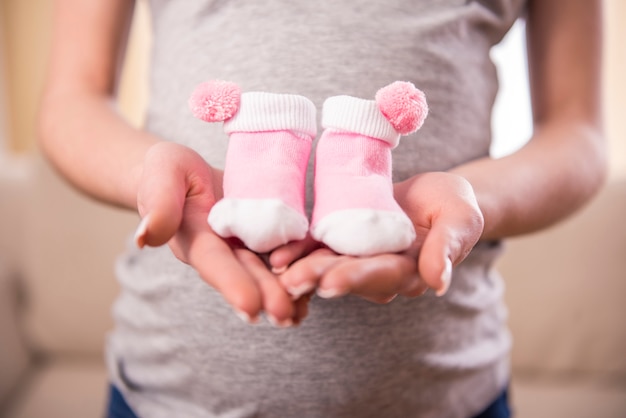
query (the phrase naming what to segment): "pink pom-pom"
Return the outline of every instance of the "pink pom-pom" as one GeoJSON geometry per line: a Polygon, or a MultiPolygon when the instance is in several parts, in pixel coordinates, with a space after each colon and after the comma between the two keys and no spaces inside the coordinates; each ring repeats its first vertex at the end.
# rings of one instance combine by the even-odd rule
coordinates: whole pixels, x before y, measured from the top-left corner
{"type": "Polygon", "coordinates": [[[218,80],[212,80],[198,85],[192,94],[189,100],[189,106],[194,116],[207,122],[218,122],[227,120],[233,117],[237,112],[240,106],[241,90],[237,84],[231,82],[218,80]]]}
{"type": "Polygon", "coordinates": [[[418,89],[410,82],[396,81],[387,86],[380,89],[376,94],[375,99],[379,109],[399,134],[406,135],[416,131],[421,127],[428,113],[428,107],[424,93],[418,89]]]}

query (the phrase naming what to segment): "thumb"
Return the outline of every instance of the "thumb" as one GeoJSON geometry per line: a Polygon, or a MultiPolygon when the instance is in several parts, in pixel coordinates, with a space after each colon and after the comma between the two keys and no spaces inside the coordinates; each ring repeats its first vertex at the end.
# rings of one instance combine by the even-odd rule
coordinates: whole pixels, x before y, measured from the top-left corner
{"type": "Polygon", "coordinates": [[[424,241],[419,253],[418,268],[420,278],[431,288],[435,290],[438,296],[445,294],[450,284],[452,276],[452,261],[455,257],[451,252],[453,251],[450,233],[442,228],[433,227],[429,232],[424,241]]]}
{"type": "Polygon", "coordinates": [[[432,226],[426,237],[420,250],[418,263],[419,275],[428,286],[436,290],[436,295],[441,296],[446,293],[451,282],[453,266],[455,266],[466,258],[480,237],[482,230],[482,218],[478,216],[455,216],[455,214],[449,214],[434,221],[432,226]]]}
{"type": "Polygon", "coordinates": [[[159,246],[168,242],[178,230],[182,220],[187,188],[185,176],[177,166],[167,152],[160,152],[162,148],[155,145],[146,155],[141,179],[137,196],[137,205],[139,213],[142,218],[134,236],[136,245],[142,249],[145,245],[154,246],[159,246]]]}

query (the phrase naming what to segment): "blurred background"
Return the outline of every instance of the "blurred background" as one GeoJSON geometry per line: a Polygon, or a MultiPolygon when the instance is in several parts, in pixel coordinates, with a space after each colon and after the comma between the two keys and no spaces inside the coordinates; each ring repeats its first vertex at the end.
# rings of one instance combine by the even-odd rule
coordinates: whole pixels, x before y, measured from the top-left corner
{"type": "MultiPolygon", "coordinates": [[[[66,418],[102,416],[107,386],[102,349],[110,323],[110,305],[117,291],[112,264],[138,221],[136,215],[97,204],[65,185],[41,158],[36,145],[35,117],[48,51],[52,9],[51,0],[0,0],[0,417],[17,418],[62,417],[66,418]]],[[[508,241],[508,252],[496,267],[506,279],[511,329],[514,337],[512,402],[519,418],[625,418],[626,410],[626,208],[626,0],[607,0],[605,11],[606,42],[604,91],[607,135],[610,145],[610,179],[596,200],[573,217],[544,232],[508,241]]],[[[524,45],[524,27],[520,21],[493,53],[502,85],[494,114],[494,158],[505,155],[524,145],[531,132],[524,45]]],[[[133,124],[140,126],[147,97],[145,80],[150,42],[148,12],[143,1],[138,3],[120,90],[119,109],[133,124]]]]}

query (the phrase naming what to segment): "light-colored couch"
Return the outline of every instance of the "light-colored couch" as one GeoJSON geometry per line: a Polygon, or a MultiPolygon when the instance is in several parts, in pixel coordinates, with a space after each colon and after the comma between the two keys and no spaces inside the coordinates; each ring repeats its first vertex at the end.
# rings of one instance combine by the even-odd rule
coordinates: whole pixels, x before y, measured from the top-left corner
{"type": "MultiPolygon", "coordinates": [[[[115,257],[123,248],[128,234],[138,222],[135,215],[101,205],[82,196],[62,182],[50,168],[37,157],[28,157],[18,163],[0,162],[0,416],[8,418],[69,418],[102,417],[107,385],[102,349],[106,333],[111,326],[110,305],[117,291],[112,264],[115,257]]],[[[593,203],[571,219],[545,232],[509,241],[507,254],[497,266],[506,278],[511,328],[514,336],[512,402],[519,418],[626,418],[626,252],[626,180],[616,180],[609,183],[593,203]]]]}

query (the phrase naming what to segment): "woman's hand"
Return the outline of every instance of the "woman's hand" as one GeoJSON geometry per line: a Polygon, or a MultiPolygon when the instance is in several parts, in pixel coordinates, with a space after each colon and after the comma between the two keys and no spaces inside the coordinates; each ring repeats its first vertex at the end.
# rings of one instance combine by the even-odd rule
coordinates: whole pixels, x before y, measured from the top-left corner
{"type": "Polygon", "coordinates": [[[416,274],[416,255],[409,252],[398,254],[385,254],[369,257],[358,257],[339,255],[326,248],[319,248],[293,263],[280,277],[281,282],[293,297],[298,297],[303,294],[311,294],[315,289],[319,297],[330,298],[338,297],[348,294],[354,294],[376,303],[386,303],[392,300],[399,294],[410,297],[418,296],[424,293],[428,287],[416,274]]]}
{"type": "Polygon", "coordinates": [[[446,292],[450,284],[452,272],[452,268],[464,260],[482,236],[484,225],[484,218],[471,185],[466,179],[458,175],[445,172],[430,172],[415,176],[395,185],[395,198],[413,222],[417,236],[415,243],[418,254],[418,275],[441,296],[446,292]]]}
{"type": "Polygon", "coordinates": [[[211,168],[195,151],[181,145],[161,141],[153,146],[146,152],[137,198],[137,206],[142,219],[135,237],[138,246],[157,246],[168,243],[174,255],[181,261],[194,267],[205,282],[219,291],[241,317],[249,322],[255,322],[263,310],[270,321],[279,326],[286,326],[299,322],[306,313],[306,302],[294,302],[259,256],[230,240],[224,240],[213,232],[207,222],[207,217],[211,208],[222,196],[222,172],[211,168]]]}
{"type": "Polygon", "coordinates": [[[350,293],[378,303],[387,303],[399,294],[410,297],[421,295],[430,287],[442,296],[448,289],[452,275],[452,267],[461,262],[469,253],[480,237],[483,229],[483,218],[470,184],[462,177],[449,173],[435,172],[418,175],[395,186],[396,199],[414,223],[417,235],[416,240],[411,248],[401,254],[387,254],[360,258],[338,255],[327,249],[320,248],[310,239],[278,248],[271,256],[270,263],[280,269],[293,262],[281,275],[281,282],[290,293],[296,296],[310,292],[316,288],[321,297],[336,297],[350,293]]]}

